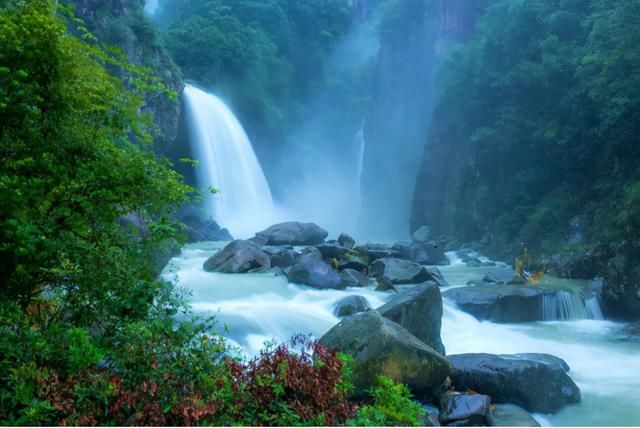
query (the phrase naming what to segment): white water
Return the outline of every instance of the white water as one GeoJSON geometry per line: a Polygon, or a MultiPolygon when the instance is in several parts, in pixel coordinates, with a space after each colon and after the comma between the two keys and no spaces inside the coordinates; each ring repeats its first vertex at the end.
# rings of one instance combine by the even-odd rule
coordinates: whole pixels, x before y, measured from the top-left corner
{"type": "Polygon", "coordinates": [[[184,90],[184,97],[188,121],[190,142],[193,155],[199,163],[195,169],[199,188],[203,190],[205,195],[204,203],[206,211],[223,227],[227,227],[234,237],[248,237],[274,223],[277,216],[269,186],[246,133],[232,112],[220,99],[193,86],[187,85],[184,90]],[[219,193],[213,194],[207,190],[211,187],[217,189],[219,193]]]}
{"type": "Polygon", "coordinates": [[[567,320],[586,319],[591,318],[583,301],[577,294],[567,291],[559,291],[549,294],[542,295],[542,319],[546,321],[557,320],[567,320]]]}
{"type": "MultiPolygon", "coordinates": [[[[613,322],[598,320],[555,321],[514,324],[496,324],[480,321],[456,308],[452,303],[445,300],[442,333],[443,342],[449,354],[472,352],[507,353],[534,352],[548,353],[563,358],[571,368],[570,375],[581,389],[582,403],[565,407],[554,415],[534,415],[541,423],[556,425],[639,425],[640,419],[637,392],[640,388],[640,344],[622,340],[617,333],[621,326],[613,322]]],[[[286,279],[265,274],[240,275],[208,273],[202,270],[202,263],[225,243],[200,243],[187,246],[179,257],[173,259],[165,271],[165,277],[178,280],[178,285],[193,290],[192,304],[196,311],[205,314],[217,313],[217,320],[228,327],[226,335],[252,355],[256,353],[264,341],[274,339],[285,340],[295,333],[309,333],[320,336],[339,321],[331,312],[333,303],[346,295],[357,294],[365,296],[373,308],[381,304],[391,295],[367,289],[331,290],[315,290],[308,287],[287,284],[286,279]]],[[[459,264],[439,268],[452,287],[464,286],[469,281],[481,279],[492,268],[468,268],[459,264]]]]}

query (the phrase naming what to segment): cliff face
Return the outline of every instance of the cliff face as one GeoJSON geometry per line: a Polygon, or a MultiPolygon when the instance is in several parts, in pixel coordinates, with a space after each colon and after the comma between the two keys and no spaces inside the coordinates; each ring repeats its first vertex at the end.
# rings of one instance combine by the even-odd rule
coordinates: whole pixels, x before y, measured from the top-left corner
{"type": "MultiPolygon", "coordinates": [[[[414,230],[423,225],[427,225],[434,235],[452,234],[453,222],[447,221],[453,217],[454,206],[450,206],[451,199],[446,197],[450,189],[460,185],[461,180],[466,179],[455,172],[455,165],[459,165],[464,155],[458,149],[455,124],[438,123],[438,128],[447,130],[447,132],[430,133],[424,137],[424,149],[421,156],[410,214],[410,229],[414,230]]],[[[468,40],[473,34],[476,21],[485,9],[488,1],[441,0],[437,2],[438,24],[437,36],[434,42],[436,55],[442,54],[454,44],[468,40]]],[[[431,112],[431,120],[439,120],[437,112],[431,112]]]]}
{"type": "Polygon", "coordinates": [[[420,218],[409,223],[412,211],[421,211],[421,201],[412,204],[414,189],[421,194],[424,184],[420,178],[416,189],[416,175],[425,169],[423,155],[434,104],[434,74],[438,56],[454,43],[465,39],[472,34],[476,17],[482,9],[484,1],[452,0],[402,0],[386,13],[381,25],[381,46],[378,56],[372,103],[365,121],[364,133],[366,143],[364,165],[362,178],[363,198],[361,225],[362,230],[377,237],[395,238],[407,235],[424,221],[420,218]]]}
{"type": "MultiPolygon", "coordinates": [[[[177,67],[160,44],[155,30],[144,15],[144,0],[75,0],[76,6],[76,14],[86,22],[93,33],[101,43],[119,46],[128,57],[131,63],[151,68],[167,87],[178,94],[182,92],[184,85],[177,67]]],[[[162,135],[156,139],[156,149],[162,153],[166,153],[170,144],[175,140],[177,134],[181,105],[178,97],[172,100],[163,94],[154,93],[149,95],[145,100],[143,108],[146,112],[152,113],[162,135]]]]}

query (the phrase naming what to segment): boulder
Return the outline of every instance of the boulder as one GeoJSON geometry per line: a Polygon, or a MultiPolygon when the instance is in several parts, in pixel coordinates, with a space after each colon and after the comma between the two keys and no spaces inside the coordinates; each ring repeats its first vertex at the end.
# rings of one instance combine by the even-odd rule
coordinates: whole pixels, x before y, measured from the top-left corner
{"type": "Polygon", "coordinates": [[[203,266],[204,270],[210,272],[233,273],[259,272],[269,270],[271,267],[269,256],[257,245],[253,242],[246,240],[234,240],[217,253],[205,261],[203,266]]]}
{"type": "Polygon", "coordinates": [[[233,239],[228,230],[220,227],[214,220],[210,219],[204,220],[197,216],[190,215],[184,217],[182,220],[185,225],[184,232],[187,237],[187,242],[216,241],[231,241],[233,239]]]}
{"type": "Polygon", "coordinates": [[[581,398],[579,389],[573,381],[567,374],[566,364],[560,364],[557,358],[546,356],[542,354],[525,354],[497,355],[480,353],[452,355],[447,357],[454,367],[451,376],[452,385],[458,390],[465,391],[470,389],[479,393],[489,395],[495,403],[511,403],[516,404],[531,412],[553,413],[565,405],[579,402],[581,398]]]}
{"type": "Polygon", "coordinates": [[[483,282],[492,283],[502,284],[513,283],[518,283],[518,279],[523,280],[519,275],[517,275],[516,271],[510,268],[499,268],[486,273],[482,279],[483,282]]]}
{"type": "Polygon", "coordinates": [[[352,382],[355,387],[354,396],[358,399],[367,395],[366,391],[376,384],[377,376],[383,375],[397,382],[406,384],[418,399],[426,402],[434,399],[444,393],[446,380],[450,373],[450,363],[443,357],[410,333],[405,328],[382,316],[376,311],[370,310],[347,317],[323,335],[319,342],[330,348],[335,348],[354,357],[354,365],[352,375],[352,382]]]}
{"type": "Polygon", "coordinates": [[[443,250],[439,244],[434,241],[425,242],[401,241],[396,243],[392,246],[392,250],[398,251],[400,254],[399,258],[411,260],[421,264],[437,265],[444,264],[449,264],[448,260],[443,250]]]}
{"type": "Polygon", "coordinates": [[[450,425],[454,422],[456,422],[455,426],[486,426],[491,407],[491,397],[482,394],[456,393],[449,393],[440,398],[440,406],[439,421],[445,425],[450,425]]]}
{"type": "Polygon", "coordinates": [[[345,233],[341,233],[338,238],[338,243],[342,246],[348,249],[353,249],[355,245],[355,240],[349,235],[345,233]]]}
{"type": "Polygon", "coordinates": [[[376,310],[383,316],[402,326],[419,339],[441,354],[446,353],[441,338],[441,321],[443,313],[443,306],[439,286],[433,282],[425,282],[425,283],[410,287],[401,291],[401,293],[376,310]]]}
{"type": "Polygon", "coordinates": [[[487,418],[488,426],[499,426],[522,427],[538,427],[540,425],[529,412],[518,406],[513,404],[505,403],[507,404],[493,404],[492,409],[487,418]]]}
{"type": "Polygon", "coordinates": [[[488,320],[500,323],[525,322],[558,319],[569,319],[571,313],[564,313],[565,308],[558,304],[545,312],[545,302],[557,300],[557,295],[561,293],[570,294],[565,290],[561,290],[546,286],[536,285],[484,284],[474,285],[450,289],[443,293],[443,297],[451,300],[462,310],[481,320],[488,320]]]}
{"type": "Polygon", "coordinates": [[[356,313],[363,312],[369,310],[371,307],[368,301],[364,297],[357,295],[351,295],[341,299],[334,305],[333,312],[337,317],[344,317],[352,315],[356,313]]]}
{"type": "Polygon", "coordinates": [[[295,262],[298,254],[291,246],[266,246],[261,249],[268,255],[269,255],[272,267],[279,267],[284,268],[292,266],[295,262]]]}
{"type": "Polygon", "coordinates": [[[266,238],[265,245],[316,245],[322,243],[328,235],[328,232],[317,225],[313,223],[287,222],[271,226],[263,231],[257,233],[256,236],[266,238]]]}
{"type": "Polygon", "coordinates": [[[426,226],[422,226],[417,229],[417,230],[413,232],[412,237],[413,241],[420,243],[429,241],[430,229],[426,226]]]}
{"type": "Polygon", "coordinates": [[[303,251],[291,268],[287,276],[289,282],[308,285],[315,288],[324,289],[340,289],[345,288],[340,275],[327,263],[323,259],[318,249],[314,247],[309,247],[303,251]]]}
{"type": "Polygon", "coordinates": [[[438,268],[434,267],[426,267],[427,272],[430,274],[431,278],[430,280],[433,281],[441,287],[445,287],[449,286],[449,284],[444,278],[444,277],[438,268]]]}
{"type": "Polygon", "coordinates": [[[388,245],[380,244],[375,244],[367,243],[367,244],[355,247],[354,249],[359,252],[367,256],[370,263],[376,260],[387,257],[402,257],[399,251],[391,249],[388,245]]]}
{"type": "Polygon", "coordinates": [[[336,243],[323,243],[315,246],[320,252],[323,258],[327,260],[334,259],[341,259],[344,255],[350,251],[350,250],[336,243]]]}
{"type": "Polygon", "coordinates": [[[398,284],[421,283],[433,279],[428,270],[423,266],[417,263],[407,260],[396,258],[388,258],[387,257],[374,261],[370,266],[370,273],[374,275],[381,274],[388,278],[394,284],[398,284]]]}
{"type": "Polygon", "coordinates": [[[347,268],[348,269],[344,269],[339,273],[342,279],[344,287],[366,287],[371,284],[371,280],[366,276],[356,270],[347,268]]]}
{"type": "Polygon", "coordinates": [[[466,261],[466,266],[469,267],[480,267],[482,263],[480,260],[473,258],[470,259],[466,261]]]}
{"type": "Polygon", "coordinates": [[[368,268],[369,262],[369,258],[365,255],[361,253],[354,251],[349,251],[343,255],[339,261],[337,268],[341,271],[345,269],[353,269],[360,272],[364,272],[368,268]]]}

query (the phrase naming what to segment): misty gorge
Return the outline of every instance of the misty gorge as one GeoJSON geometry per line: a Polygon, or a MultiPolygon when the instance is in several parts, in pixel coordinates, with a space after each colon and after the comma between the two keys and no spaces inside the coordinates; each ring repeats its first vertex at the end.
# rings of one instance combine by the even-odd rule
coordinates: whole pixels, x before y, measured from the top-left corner
{"type": "Polygon", "coordinates": [[[640,0],[0,0],[0,425],[209,426],[638,426],[640,349],[640,0]]]}

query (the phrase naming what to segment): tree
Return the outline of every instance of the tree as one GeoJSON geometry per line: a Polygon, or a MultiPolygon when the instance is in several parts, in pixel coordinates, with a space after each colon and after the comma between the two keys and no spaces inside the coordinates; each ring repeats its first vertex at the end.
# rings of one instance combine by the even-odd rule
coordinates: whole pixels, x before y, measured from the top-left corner
{"type": "Polygon", "coordinates": [[[48,319],[64,319],[80,326],[91,326],[105,332],[111,330],[118,321],[143,317],[157,290],[157,256],[166,244],[178,236],[172,215],[177,206],[186,200],[190,190],[164,160],[157,159],[149,149],[153,127],[149,118],[139,112],[145,90],[162,91],[163,87],[145,70],[130,66],[117,50],[99,47],[79,20],[57,2],[46,0],[1,0],[0,5],[0,201],[0,293],[3,299],[18,301],[24,308],[38,299],[60,297],[48,319]],[[106,71],[126,68],[130,77],[130,90],[124,90],[122,82],[106,71]],[[67,23],[73,24],[75,36],[67,31],[67,23]],[[125,222],[125,215],[135,220],[125,222]]]}

